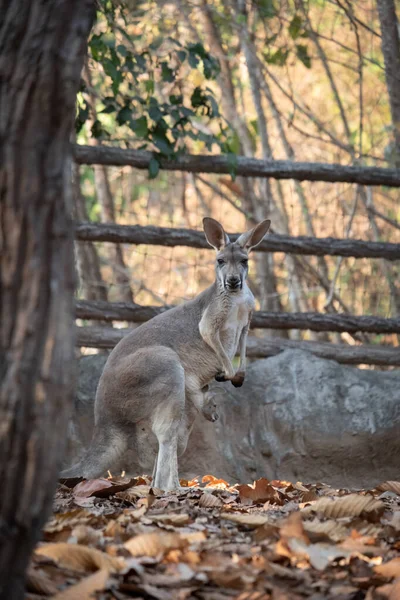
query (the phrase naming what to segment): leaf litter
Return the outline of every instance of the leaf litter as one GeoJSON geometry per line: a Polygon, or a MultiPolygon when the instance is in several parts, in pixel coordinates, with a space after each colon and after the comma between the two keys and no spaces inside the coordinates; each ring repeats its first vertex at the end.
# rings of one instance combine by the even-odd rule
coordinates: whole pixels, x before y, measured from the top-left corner
{"type": "Polygon", "coordinates": [[[252,483],[235,485],[211,475],[181,481],[181,489],[168,493],[152,487],[150,477],[145,476],[132,479],[63,480],[56,491],[52,515],[43,530],[42,540],[35,549],[28,571],[25,598],[33,600],[50,597],[61,600],[99,598],[106,600],[137,598],[164,600],[185,599],[214,600],[284,600],[319,599],[362,600],[400,599],[400,481],[384,482],[372,490],[335,489],[323,483],[307,484],[262,478],[252,483]]]}

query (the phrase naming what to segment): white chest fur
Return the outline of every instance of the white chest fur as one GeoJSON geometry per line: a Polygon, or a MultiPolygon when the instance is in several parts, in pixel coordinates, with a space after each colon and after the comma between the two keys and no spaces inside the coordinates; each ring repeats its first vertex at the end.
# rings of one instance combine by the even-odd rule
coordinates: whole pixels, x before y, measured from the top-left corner
{"type": "Polygon", "coordinates": [[[235,354],[238,346],[241,333],[246,326],[248,322],[250,314],[254,307],[254,297],[247,285],[246,285],[238,295],[232,295],[229,299],[229,308],[226,313],[224,321],[221,328],[221,341],[227,354],[231,359],[235,354]]]}

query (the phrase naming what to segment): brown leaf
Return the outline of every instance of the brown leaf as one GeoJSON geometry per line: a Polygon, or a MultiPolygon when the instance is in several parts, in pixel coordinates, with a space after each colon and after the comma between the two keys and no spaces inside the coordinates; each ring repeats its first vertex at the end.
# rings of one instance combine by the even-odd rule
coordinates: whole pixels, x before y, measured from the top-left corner
{"type": "Polygon", "coordinates": [[[199,506],[203,508],[218,508],[224,505],[221,499],[212,494],[208,493],[203,493],[199,501],[199,506]]]}
{"type": "Polygon", "coordinates": [[[306,545],[310,542],[304,530],[301,514],[298,512],[294,512],[283,522],[280,528],[280,534],[281,538],[286,539],[292,538],[301,539],[306,545]]]}
{"type": "Polygon", "coordinates": [[[311,521],[306,521],[303,523],[304,529],[312,542],[330,540],[336,542],[342,541],[344,539],[348,536],[348,529],[343,525],[334,520],[320,521],[318,518],[311,521]]]}
{"type": "Polygon", "coordinates": [[[376,589],[379,595],[379,598],[383,597],[389,600],[400,600],[400,579],[396,579],[392,584],[387,584],[376,589]]]}
{"type": "Polygon", "coordinates": [[[391,491],[399,495],[400,495],[400,482],[396,481],[386,481],[377,486],[377,489],[381,491],[391,491]]]}
{"type": "Polygon", "coordinates": [[[70,587],[54,596],[54,600],[93,600],[94,594],[95,592],[104,590],[109,576],[109,570],[105,568],[97,571],[93,574],[83,579],[77,584],[70,587]]]}
{"type": "Polygon", "coordinates": [[[166,513],[164,514],[153,515],[150,517],[154,522],[158,523],[176,526],[183,526],[188,524],[191,520],[190,515],[183,513],[175,514],[177,513],[166,513]]]}
{"type": "Polygon", "coordinates": [[[374,571],[380,575],[386,578],[400,578],[400,557],[397,557],[384,564],[378,565],[374,567],[374,571]]]}
{"type": "Polygon", "coordinates": [[[241,514],[233,513],[221,513],[220,518],[234,522],[239,524],[244,525],[251,527],[259,527],[269,522],[271,518],[262,514],[250,513],[241,514]]]}
{"type": "Polygon", "coordinates": [[[86,480],[77,484],[73,490],[73,496],[84,498],[95,496],[96,497],[107,497],[118,492],[125,490],[133,486],[134,479],[117,480],[100,478],[98,479],[86,480]]]}
{"type": "Polygon", "coordinates": [[[63,567],[81,571],[95,571],[99,569],[107,569],[111,572],[119,571],[125,564],[124,559],[111,557],[105,553],[93,548],[88,547],[77,544],[61,543],[51,543],[41,545],[35,549],[35,553],[52,559],[58,564],[63,567]]]}
{"type": "Polygon", "coordinates": [[[270,484],[267,478],[261,478],[253,483],[253,485],[248,485],[248,484],[236,486],[239,493],[240,500],[244,504],[263,503],[267,501],[279,504],[283,504],[278,493],[270,484]]]}
{"type": "Polygon", "coordinates": [[[180,549],[185,547],[189,544],[203,541],[207,538],[203,532],[198,532],[190,534],[155,532],[141,534],[134,537],[127,541],[124,545],[127,550],[135,557],[140,556],[146,556],[155,557],[165,553],[172,549],[180,549]]]}
{"type": "Polygon", "coordinates": [[[384,504],[381,500],[377,500],[370,496],[364,496],[357,494],[352,494],[335,498],[323,497],[316,501],[313,505],[302,509],[302,514],[307,514],[314,512],[329,518],[336,518],[358,516],[362,515],[367,518],[376,518],[376,516],[382,514],[384,510],[384,504]]]}
{"type": "Polygon", "coordinates": [[[314,501],[318,500],[319,497],[314,491],[310,490],[311,491],[304,492],[301,499],[302,503],[314,502],[314,501]]]}
{"type": "Polygon", "coordinates": [[[29,568],[27,572],[26,581],[26,591],[34,593],[48,596],[52,596],[58,592],[57,588],[53,582],[43,571],[29,568]]]}
{"type": "Polygon", "coordinates": [[[222,479],[217,478],[212,475],[207,475],[202,477],[202,483],[207,483],[206,487],[218,487],[224,489],[231,486],[230,485],[229,483],[222,479]]]}
{"type": "Polygon", "coordinates": [[[151,489],[149,485],[138,485],[123,491],[115,493],[117,497],[129,502],[135,503],[140,498],[147,498],[149,494],[151,489]]]}
{"type": "Polygon", "coordinates": [[[287,546],[293,555],[299,558],[307,558],[311,565],[316,569],[321,571],[327,567],[329,563],[338,558],[346,557],[351,555],[351,551],[339,547],[331,544],[326,544],[320,543],[307,545],[304,541],[298,538],[292,538],[287,541],[287,546]]]}

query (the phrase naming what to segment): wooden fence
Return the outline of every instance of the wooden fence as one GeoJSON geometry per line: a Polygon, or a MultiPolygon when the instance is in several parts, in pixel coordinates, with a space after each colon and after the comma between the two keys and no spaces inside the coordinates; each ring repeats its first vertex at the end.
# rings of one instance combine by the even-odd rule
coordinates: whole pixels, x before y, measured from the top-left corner
{"type": "MultiPolygon", "coordinates": [[[[400,170],[383,168],[334,165],[315,163],[296,163],[288,161],[265,161],[244,157],[237,157],[234,166],[237,175],[315,181],[346,182],[367,185],[380,185],[400,187],[400,170]]],[[[387,318],[341,314],[299,313],[278,313],[259,311],[254,313],[252,328],[293,329],[353,333],[400,334],[400,318],[387,318]]],[[[293,237],[270,233],[256,250],[262,252],[280,252],[303,255],[324,255],[363,258],[377,258],[393,261],[400,259],[400,244],[331,238],[293,237]]],[[[75,236],[78,241],[89,241],[203,248],[209,248],[203,232],[187,229],[155,227],[129,226],[76,222],[75,236]]],[[[400,349],[394,347],[370,345],[354,346],[325,343],[290,341],[278,338],[260,339],[249,339],[248,352],[249,357],[261,357],[272,356],[287,348],[306,349],[321,357],[330,358],[348,364],[400,365],[400,349]]],[[[109,321],[126,321],[140,324],[172,307],[141,306],[136,304],[76,301],[76,318],[109,321]]],[[[146,152],[107,147],[75,146],[73,150],[76,162],[82,164],[127,165],[146,170],[152,155],[146,152]]],[[[231,173],[233,163],[223,156],[185,156],[173,161],[161,161],[162,168],[169,170],[215,173],[231,173]]],[[[101,348],[112,348],[130,329],[77,327],[77,345],[101,348]]],[[[239,234],[228,234],[232,240],[236,239],[239,234]]]]}

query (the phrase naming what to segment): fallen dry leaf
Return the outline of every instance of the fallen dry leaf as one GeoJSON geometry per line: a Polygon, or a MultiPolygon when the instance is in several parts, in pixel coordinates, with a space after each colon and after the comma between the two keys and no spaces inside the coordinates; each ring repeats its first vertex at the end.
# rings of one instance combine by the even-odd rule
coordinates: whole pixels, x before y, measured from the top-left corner
{"type": "Polygon", "coordinates": [[[269,502],[277,504],[284,504],[279,494],[270,483],[268,479],[262,478],[253,483],[253,485],[239,485],[235,487],[238,490],[240,499],[243,504],[252,504],[269,502]]]}
{"type": "Polygon", "coordinates": [[[54,600],[93,600],[94,594],[95,592],[104,590],[109,576],[109,571],[106,569],[101,569],[90,576],[86,577],[77,584],[73,585],[54,596],[54,600]]]}
{"type": "Polygon", "coordinates": [[[400,600],[400,579],[396,579],[392,584],[388,584],[377,588],[377,593],[379,594],[378,598],[385,598],[388,600],[400,600]]]}
{"type": "Polygon", "coordinates": [[[328,540],[336,542],[342,541],[349,535],[349,531],[343,524],[339,523],[335,520],[320,521],[319,519],[314,519],[311,521],[304,521],[303,526],[308,536],[312,542],[328,540]]]}
{"type": "Polygon", "coordinates": [[[40,570],[29,568],[27,572],[26,581],[26,587],[28,591],[36,594],[48,596],[52,596],[58,592],[57,588],[50,578],[45,573],[40,570]]]}
{"type": "Polygon", "coordinates": [[[395,493],[400,496],[400,482],[396,481],[386,481],[377,486],[377,489],[381,491],[391,491],[395,493]]]}
{"type": "Polygon", "coordinates": [[[211,475],[204,475],[202,479],[202,483],[207,483],[206,487],[215,487],[223,489],[229,488],[230,484],[223,479],[217,478],[211,475]]]}
{"type": "Polygon", "coordinates": [[[231,521],[238,524],[245,525],[251,527],[259,527],[267,523],[270,519],[270,517],[261,514],[251,513],[240,514],[236,513],[221,513],[220,518],[231,521]]]}
{"type": "Polygon", "coordinates": [[[85,480],[79,483],[74,487],[73,491],[74,497],[86,498],[94,496],[97,497],[107,497],[118,492],[125,490],[133,486],[134,479],[120,480],[108,479],[98,478],[100,479],[85,480]]]}
{"type": "Polygon", "coordinates": [[[183,513],[166,513],[164,514],[153,515],[150,517],[153,522],[170,525],[178,526],[178,527],[186,525],[191,521],[190,515],[183,513]]]}
{"type": "Polygon", "coordinates": [[[307,544],[302,540],[298,538],[290,538],[286,543],[292,555],[301,558],[307,558],[311,565],[316,569],[320,571],[324,570],[331,562],[339,558],[350,556],[351,551],[339,547],[331,544],[318,543],[314,544],[307,544]]]}
{"type": "Polygon", "coordinates": [[[351,494],[337,498],[322,497],[313,504],[302,509],[302,514],[307,514],[314,512],[329,518],[354,517],[364,515],[367,519],[383,513],[385,506],[381,500],[377,500],[371,496],[364,496],[357,494],[351,494]]]}
{"type": "Polygon", "coordinates": [[[136,485],[138,486],[131,487],[125,490],[126,491],[116,492],[117,497],[129,502],[136,503],[139,498],[143,498],[147,499],[149,495],[152,488],[148,485],[136,485]]]}
{"type": "Polygon", "coordinates": [[[203,508],[218,508],[224,505],[220,498],[209,493],[203,493],[199,501],[199,506],[203,508]]]}
{"type": "Polygon", "coordinates": [[[192,543],[200,542],[206,539],[205,533],[201,532],[186,534],[158,532],[146,533],[137,535],[126,542],[124,546],[134,557],[143,556],[156,557],[172,549],[178,549],[183,548],[192,543]]]}
{"type": "Polygon", "coordinates": [[[374,571],[380,575],[386,578],[400,578],[400,557],[398,557],[393,559],[386,563],[381,564],[374,567],[374,571]]]}
{"type": "Polygon", "coordinates": [[[95,571],[99,569],[107,569],[111,572],[119,571],[124,567],[125,563],[122,558],[114,558],[105,553],[93,548],[77,544],[63,543],[50,543],[41,545],[35,549],[35,553],[52,559],[61,566],[80,571],[95,571]]]}
{"type": "Polygon", "coordinates": [[[305,532],[303,525],[301,514],[298,512],[294,512],[284,521],[282,523],[280,527],[280,534],[281,538],[286,540],[292,538],[301,539],[304,543],[308,544],[310,541],[305,532]]]}

